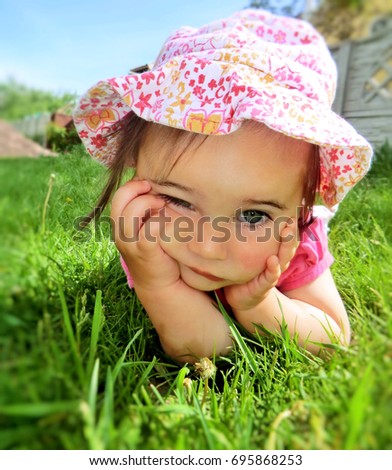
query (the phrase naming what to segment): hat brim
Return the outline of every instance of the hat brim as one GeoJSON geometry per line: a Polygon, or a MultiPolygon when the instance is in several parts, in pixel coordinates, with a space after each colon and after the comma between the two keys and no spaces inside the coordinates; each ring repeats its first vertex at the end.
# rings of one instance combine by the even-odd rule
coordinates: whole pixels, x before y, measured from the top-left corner
{"type": "Polygon", "coordinates": [[[299,89],[280,84],[271,76],[251,67],[216,61],[202,61],[196,56],[190,56],[186,58],[186,66],[182,70],[178,60],[171,60],[156,69],[139,74],[135,73],[102,81],[90,89],[82,98],[74,113],[74,121],[80,135],[91,155],[104,164],[109,164],[116,153],[118,145],[115,131],[125,116],[132,111],[145,120],[193,132],[210,135],[225,135],[238,129],[244,120],[253,120],[264,124],[273,130],[294,138],[304,140],[320,147],[321,177],[319,192],[325,204],[330,207],[340,202],[351,187],[359,181],[369,169],[372,153],[371,146],[350,124],[331,110],[327,104],[304,94],[299,89]],[[181,85],[190,79],[190,70],[201,67],[203,80],[199,87],[187,88],[181,85]]]}

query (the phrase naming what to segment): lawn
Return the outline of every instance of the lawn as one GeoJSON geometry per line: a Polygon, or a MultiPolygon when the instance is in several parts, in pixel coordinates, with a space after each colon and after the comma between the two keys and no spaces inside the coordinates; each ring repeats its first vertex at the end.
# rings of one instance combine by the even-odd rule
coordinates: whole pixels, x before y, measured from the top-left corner
{"type": "Polygon", "coordinates": [[[0,449],[392,449],[392,190],[392,149],[386,145],[377,151],[377,158],[370,175],[348,195],[331,223],[330,248],[335,257],[333,272],[350,316],[353,338],[350,348],[338,350],[328,363],[301,350],[287,337],[250,337],[231,324],[236,346],[232,356],[216,360],[217,371],[211,379],[204,379],[193,366],[179,366],[163,354],[156,335],[138,300],[128,288],[113,244],[107,219],[82,233],[76,226],[78,219],[89,211],[102,187],[106,172],[77,147],[69,154],[53,158],[0,160],[0,312],[0,449]]]}

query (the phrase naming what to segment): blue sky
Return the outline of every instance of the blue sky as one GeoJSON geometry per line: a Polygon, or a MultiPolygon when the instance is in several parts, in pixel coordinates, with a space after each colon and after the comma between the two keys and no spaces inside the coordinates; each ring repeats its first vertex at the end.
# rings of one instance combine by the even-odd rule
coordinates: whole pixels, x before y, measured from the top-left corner
{"type": "Polygon", "coordinates": [[[60,93],[67,92],[81,93],[101,79],[127,73],[130,68],[153,61],[157,55],[164,40],[173,29],[183,25],[199,26],[226,16],[249,5],[250,0],[97,0],[93,1],[73,0],[0,0],[0,81],[12,77],[23,84],[60,93]]]}

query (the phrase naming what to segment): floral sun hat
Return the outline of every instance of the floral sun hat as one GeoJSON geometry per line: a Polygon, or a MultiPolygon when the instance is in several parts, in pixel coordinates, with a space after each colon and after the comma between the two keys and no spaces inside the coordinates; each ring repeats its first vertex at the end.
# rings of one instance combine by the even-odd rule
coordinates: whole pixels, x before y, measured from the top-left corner
{"type": "Polygon", "coordinates": [[[90,154],[103,164],[110,165],[118,146],[118,134],[113,134],[121,125],[122,119],[131,111],[148,121],[203,134],[222,135],[235,132],[244,120],[256,120],[288,136],[310,142],[320,147],[321,172],[319,193],[325,205],[330,208],[341,201],[347,193],[368,171],[372,154],[371,146],[353,127],[331,110],[337,79],[336,66],[322,37],[310,24],[302,20],[280,16],[261,10],[243,10],[228,18],[214,22],[200,28],[183,27],[175,31],[166,41],[157,59],[151,69],[101,81],[87,91],[74,111],[74,122],[81,138],[90,154]]]}

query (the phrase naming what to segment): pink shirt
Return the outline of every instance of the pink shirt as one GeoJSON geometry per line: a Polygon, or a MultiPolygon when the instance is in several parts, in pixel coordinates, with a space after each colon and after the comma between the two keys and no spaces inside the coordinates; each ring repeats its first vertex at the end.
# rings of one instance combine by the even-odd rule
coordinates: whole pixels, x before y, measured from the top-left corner
{"type": "MultiPolygon", "coordinates": [[[[291,261],[289,266],[285,272],[283,272],[276,287],[282,292],[296,289],[311,282],[321,275],[324,271],[330,267],[334,261],[332,256],[328,249],[328,242],[325,225],[322,218],[316,218],[313,223],[302,232],[300,242],[295,255],[291,261]]],[[[126,274],[129,287],[133,288],[133,280],[123,259],[120,257],[122,266],[126,274]]]]}
{"type": "Polygon", "coordinates": [[[295,254],[286,271],[282,273],[276,287],[281,291],[287,291],[299,288],[311,282],[321,275],[326,270],[331,266],[334,260],[328,248],[328,242],[325,224],[321,218],[316,218],[313,223],[302,232],[300,243],[295,254]]]}

